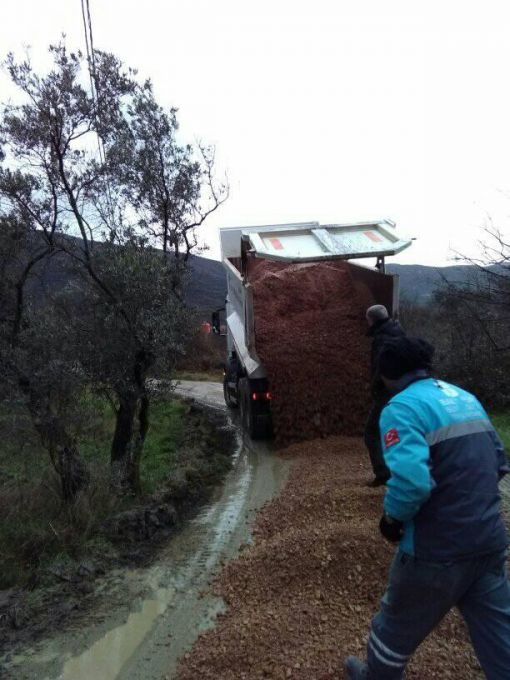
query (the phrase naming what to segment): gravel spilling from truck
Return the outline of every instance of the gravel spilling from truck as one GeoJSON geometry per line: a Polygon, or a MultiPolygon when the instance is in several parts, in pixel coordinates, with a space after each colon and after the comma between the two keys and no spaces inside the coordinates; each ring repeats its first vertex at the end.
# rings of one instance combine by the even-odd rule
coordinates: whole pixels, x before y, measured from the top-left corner
{"type": "Polygon", "coordinates": [[[373,302],[369,292],[361,292],[354,286],[347,264],[336,261],[302,264],[289,264],[251,258],[248,269],[248,280],[253,289],[256,346],[258,355],[267,370],[272,396],[272,417],[276,443],[283,444],[337,434],[355,435],[362,432],[369,401],[368,382],[369,341],[366,335],[365,309],[373,302]]]}
{"type": "MultiPolygon", "coordinates": [[[[216,593],[225,600],[227,607],[216,628],[202,635],[193,649],[181,663],[178,680],[253,680],[261,678],[307,680],[336,680],[342,678],[343,659],[350,654],[364,655],[370,622],[385,588],[389,566],[394,550],[380,538],[377,526],[382,504],[383,491],[364,487],[369,470],[361,439],[336,437],[292,445],[284,454],[294,459],[290,477],[280,496],[269,503],[259,514],[254,531],[254,545],[245,549],[237,560],[227,565],[214,586],[216,593]]],[[[409,666],[407,677],[412,680],[434,679],[476,679],[484,677],[473,654],[463,622],[457,612],[452,612],[420,648],[409,666]]]]}

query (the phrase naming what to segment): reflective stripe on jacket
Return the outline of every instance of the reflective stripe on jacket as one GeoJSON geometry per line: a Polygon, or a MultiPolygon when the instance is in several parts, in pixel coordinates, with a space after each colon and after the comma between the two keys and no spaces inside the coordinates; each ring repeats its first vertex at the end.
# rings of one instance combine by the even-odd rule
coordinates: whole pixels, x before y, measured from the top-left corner
{"type": "Polygon", "coordinates": [[[425,560],[452,560],[504,549],[508,542],[502,517],[498,483],[502,476],[510,471],[503,446],[484,409],[475,397],[462,389],[444,382],[430,378],[414,382],[392,398],[382,412],[380,423],[384,455],[392,476],[388,483],[384,504],[385,513],[404,522],[404,535],[400,545],[403,551],[425,560]]]}

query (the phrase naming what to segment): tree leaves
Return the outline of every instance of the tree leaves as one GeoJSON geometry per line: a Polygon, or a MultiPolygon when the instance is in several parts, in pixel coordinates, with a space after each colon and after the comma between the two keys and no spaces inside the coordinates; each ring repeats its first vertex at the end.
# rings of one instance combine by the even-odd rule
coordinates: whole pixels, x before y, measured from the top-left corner
{"type": "MultiPolygon", "coordinates": [[[[0,123],[0,305],[5,312],[0,320],[0,353],[9,362],[10,374],[26,397],[41,432],[53,429],[65,434],[67,411],[57,405],[69,403],[84,386],[110,390],[120,400],[130,400],[134,419],[143,401],[146,418],[148,372],[157,364],[169,372],[184,345],[189,326],[189,313],[182,300],[188,272],[177,256],[184,252],[184,261],[197,243],[195,229],[226,199],[227,189],[213,179],[214,153],[204,147],[193,148],[177,141],[177,109],[164,110],[156,101],[151,81],[137,82],[135,70],[127,69],[115,55],[95,49],[90,65],[80,52],[68,51],[64,40],[48,48],[53,62],[48,72],[41,75],[28,57],[19,61],[10,53],[4,65],[20,94],[19,101],[4,107],[0,123]],[[51,257],[64,264],[68,284],[55,291],[31,285],[51,257]],[[14,247],[9,246],[8,233],[15,236],[14,247]]],[[[131,422],[125,452],[128,457],[133,437],[141,436],[131,422]]]]}

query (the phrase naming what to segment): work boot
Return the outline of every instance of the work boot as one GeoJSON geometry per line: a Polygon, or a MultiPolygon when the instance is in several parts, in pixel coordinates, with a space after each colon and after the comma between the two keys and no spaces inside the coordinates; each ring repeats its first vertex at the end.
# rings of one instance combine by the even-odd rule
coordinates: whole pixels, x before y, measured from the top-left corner
{"type": "Polygon", "coordinates": [[[349,656],[345,661],[345,669],[347,676],[348,680],[363,680],[368,679],[368,668],[367,664],[358,659],[357,657],[349,656]]]}
{"type": "Polygon", "coordinates": [[[381,486],[386,485],[389,479],[389,477],[376,477],[365,485],[369,486],[367,487],[375,488],[381,486]]]}

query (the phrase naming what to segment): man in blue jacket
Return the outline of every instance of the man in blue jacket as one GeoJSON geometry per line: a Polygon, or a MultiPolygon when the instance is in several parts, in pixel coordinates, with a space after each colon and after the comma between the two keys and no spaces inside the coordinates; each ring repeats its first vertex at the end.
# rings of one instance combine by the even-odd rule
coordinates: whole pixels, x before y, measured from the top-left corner
{"type": "Polygon", "coordinates": [[[382,413],[380,422],[385,460],[392,474],[387,486],[380,529],[385,538],[399,545],[390,572],[388,586],[372,624],[368,642],[366,664],[352,656],[346,660],[347,677],[353,680],[401,680],[408,661],[418,646],[439,623],[452,607],[458,607],[467,624],[473,645],[486,677],[490,680],[510,680],[510,587],[506,571],[507,535],[502,517],[498,481],[510,471],[502,444],[483,408],[474,396],[457,387],[431,377],[429,373],[433,349],[426,341],[404,337],[387,342],[379,358],[379,370],[385,385],[394,395],[382,413]]]}

